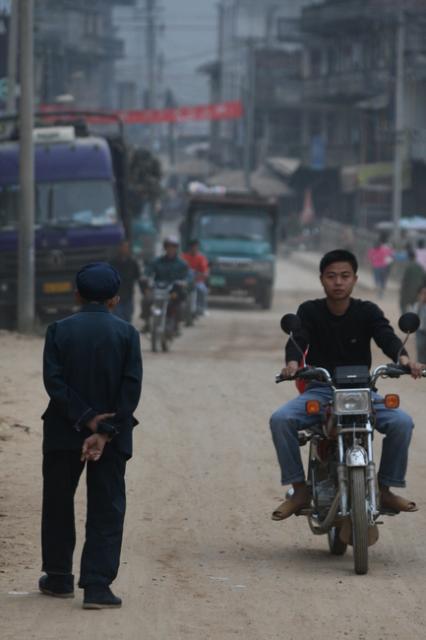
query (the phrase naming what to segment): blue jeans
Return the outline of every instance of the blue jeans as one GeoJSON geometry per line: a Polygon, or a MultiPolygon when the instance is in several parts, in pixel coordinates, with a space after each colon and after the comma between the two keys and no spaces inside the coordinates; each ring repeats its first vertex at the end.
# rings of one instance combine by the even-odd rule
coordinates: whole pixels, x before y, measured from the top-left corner
{"type": "MultiPolygon", "coordinates": [[[[305,478],[298,439],[297,432],[318,423],[320,417],[307,415],[305,409],[306,400],[317,399],[324,405],[332,399],[332,390],[326,386],[314,386],[281,407],[271,415],[270,424],[273,440],[281,469],[281,479],[283,485],[297,482],[303,482],[305,478]]],[[[382,455],[378,475],[379,482],[385,486],[404,487],[408,456],[408,450],[414,425],[411,417],[399,409],[388,409],[382,404],[378,404],[374,407],[376,411],[376,422],[375,429],[385,435],[382,448],[382,455]]],[[[380,399],[379,394],[374,394],[374,399],[380,399]]]]}
{"type": "Polygon", "coordinates": [[[207,287],[204,282],[199,282],[195,284],[197,296],[196,295],[197,303],[197,313],[202,314],[207,310],[207,299],[208,291],[207,287]]]}
{"type": "Polygon", "coordinates": [[[381,295],[385,290],[390,270],[388,266],[383,267],[379,267],[373,268],[373,274],[375,283],[378,290],[381,295]]]}

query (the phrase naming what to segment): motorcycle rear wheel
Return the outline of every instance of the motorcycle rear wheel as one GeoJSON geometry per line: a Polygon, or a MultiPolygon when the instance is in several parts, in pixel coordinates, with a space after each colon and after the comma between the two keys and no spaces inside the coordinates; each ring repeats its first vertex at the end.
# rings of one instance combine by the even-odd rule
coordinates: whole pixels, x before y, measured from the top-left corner
{"type": "Polygon", "coordinates": [[[366,489],[365,472],[364,468],[351,468],[349,478],[351,502],[351,511],[353,542],[354,568],[357,575],[365,575],[368,571],[368,520],[366,504],[366,489]]]}
{"type": "Polygon", "coordinates": [[[341,556],[345,554],[347,549],[347,545],[340,539],[340,527],[332,527],[328,532],[328,539],[329,549],[332,555],[341,556]]]}

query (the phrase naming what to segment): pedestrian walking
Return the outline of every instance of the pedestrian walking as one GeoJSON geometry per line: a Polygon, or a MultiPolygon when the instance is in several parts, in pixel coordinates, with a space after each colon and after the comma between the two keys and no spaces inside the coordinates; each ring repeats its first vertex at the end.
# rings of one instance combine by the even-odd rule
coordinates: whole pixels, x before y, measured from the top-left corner
{"type": "Polygon", "coordinates": [[[120,299],[114,310],[114,314],[131,323],[134,309],[134,294],[135,284],[140,284],[141,277],[140,270],[138,263],[131,252],[130,244],[127,240],[123,240],[119,247],[117,256],[111,262],[112,266],[117,270],[120,276],[121,283],[120,288],[120,299]]]}
{"type": "Polygon", "coordinates": [[[412,310],[419,315],[420,324],[416,334],[416,338],[417,358],[419,362],[426,362],[426,283],[423,283],[418,293],[417,300],[412,310]]]}
{"type": "Polygon", "coordinates": [[[394,253],[392,248],[386,244],[386,240],[385,236],[381,235],[373,247],[368,250],[367,258],[372,268],[375,283],[379,297],[383,297],[392,263],[394,259],[394,253]]]}
{"type": "Polygon", "coordinates": [[[207,282],[209,274],[209,267],[207,258],[199,251],[199,241],[196,239],[192,239],[189,243],[188,252],[182,254],[182,257],[188,265],[194,275],[196,295],[196,310],[198,315],[205,315],[207,311],[207,303],[208,291],[207,282]]]}
{"type": "Polygon", "coordinates": [[[422,238],[417,241],[416,258],[417,262],[426,270],[426,251],[425,242],[423,238],[422,238]]]}
{"type": "Polygon", "coordinates": [[[416,260],[416,252],[411,248],[407,248],[407,257],[408,261],[403,273],[400,289],[400,305],[401,313],[411,310],[413,306],[417,301],[418,297],[418,293],[422,286],[426,284],[426,273],[421,265],[416,260]]]}
{"type": "Polygon", "coordinates": [[[126,500],[125,479],[126,462],[132,456],[132,431],[137,422],[133,415],[140,398],[142,379],[142,363],[139,334],[134,327],[111,313],[119,300],[120,276],[108,263],[92,263],[82,268],[76,275],[77,299],[82,306],[80,312],[49,325],[45,340],[43,370],[44,382],[50,401],[43,417],[43,496],[42,519],[42,570],[46,573],[39,580],[40,591],[47,595],[65,598],[74,596],[73,555],[75,544],[74,497],[81,474],[86,466],[87,498],[86,534],[81,560],[79,587],[84,589],[84,609],[121,607],[121,599],[115,596],[110,588],[119,568],[126,500]]]}

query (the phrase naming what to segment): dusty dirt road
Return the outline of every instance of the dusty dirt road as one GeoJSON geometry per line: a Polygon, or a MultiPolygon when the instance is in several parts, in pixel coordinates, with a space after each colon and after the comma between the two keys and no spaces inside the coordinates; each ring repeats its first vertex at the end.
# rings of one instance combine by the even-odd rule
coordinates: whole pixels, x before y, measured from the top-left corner
{"type": "MultiPolygon", "coordinates": [[[[135,433],[135,455],[128,467],[128,510],[121,570],[113,589],[125,600],[120,611],[89,612],[81,610],[81,591],[73,601],[58,601],[38,594],[39,556],[41,414],[47,400],[41,382],[42,339],[0,334],[0,636],[2,640],[114,639],[119,640],[219,640],[242,637],[251,640],[351,639],[362,640],[424,639],[425,635],[426,532],[426,438],[424,420],[425,383],[406,380],[396,387],[403,393],[403,404],[415,417],[417,426],[411,451],[409,478],[410,493],[422,506],[420,512],[386,520],[379,542],[371,551],[371,568],[368,576],[354,576],[350,552],[344,557],[330,557],[325,538],[311,536],[305,519],[294,518],[284,523],[272,523],[269,515],[283,495],[268,426],[270,412],[294,394],[293,384],[275,385],[272,378],[281,365],[283,338],[277,326],[281,313],[294,310],[300,300],[318,292],[316,274],[281,261],[274,310],[265,314],[241,303],[216,308],[174,344],[171,354],[150,355],[145,339],[145,373],[143,397],[138,413],[141,423],[135,433]]],[[[81,544],[84,509],[84,483],[78,493],[79,544],[81,544]]],[[[388,312],[395,316],[397,305],[385,303],[388,312]]],[[[79,546],[74,571],[78,573],[79,546]]]]}

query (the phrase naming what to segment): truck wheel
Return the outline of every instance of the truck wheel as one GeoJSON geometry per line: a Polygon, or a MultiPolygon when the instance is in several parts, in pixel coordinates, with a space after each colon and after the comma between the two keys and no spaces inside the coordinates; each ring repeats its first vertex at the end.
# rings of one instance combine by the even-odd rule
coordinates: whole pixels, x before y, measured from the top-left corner
{"type": "Polygon", "coordinates": [[[263,310],[267,310],[271,309],[272,305],[273,295],[273,291],[272,284],[264,288],[256,298],[256,302],[260,305],[263,310]]]}
{"type": "Polygon", "coordinates": [[[14,307],[8,308],[6,307],[0,310],[0,329],[11,330],[16,329],[17,325],[17,313],[14,307]]]}

